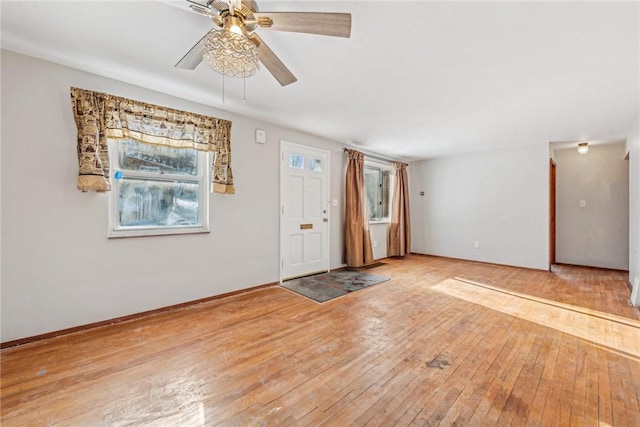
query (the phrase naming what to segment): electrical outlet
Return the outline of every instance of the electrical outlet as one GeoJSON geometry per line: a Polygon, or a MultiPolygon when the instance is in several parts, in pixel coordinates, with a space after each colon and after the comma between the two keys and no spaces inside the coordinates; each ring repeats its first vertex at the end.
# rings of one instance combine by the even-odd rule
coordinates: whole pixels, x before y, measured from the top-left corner
{"type": "Polygon", "coordinates": [[[376,248],[378,244],[378,242],[376,241],[373,242],[373,247],[376,248]]]}
{"type": "Polygon", "coordinates": [[[579,205],[581,208],[585,208],[586,206],[586,200],[581,200],[579,201],[579,205]]]}
{"type": "Polygon", "coordinates": [[[474,244],[474,248],[478,249],[480,246],[480,245],[479,241],[475,241],[474,244]]]}

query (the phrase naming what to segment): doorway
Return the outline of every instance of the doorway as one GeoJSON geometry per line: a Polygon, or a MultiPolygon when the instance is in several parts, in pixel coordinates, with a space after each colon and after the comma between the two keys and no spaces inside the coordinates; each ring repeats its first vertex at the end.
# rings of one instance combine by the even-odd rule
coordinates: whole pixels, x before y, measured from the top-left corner
{"type": "Polygon", "coordinates": [[[281,243],[280,248],[281,258],[280,279],[283,280],[329,271],[329,189],[330,153],[325,150],[300,145],[281,140],[281,226],[281,243]]]}
{"type": "Polygon", "coordinates": [[[550,209],[549,214],[549,272],[551,269],[552,265],[556,263],[556,164],[554,160],[550,158],[549,179],[549,196],[550,194],[549,205],[550,209]]]}
{"type": "Polygon", "coordinates": [[[555,263],[619,270],[629,270],[629,176],[628,163],[625,159],[625,141],[590,143],[588,153],[579,154],[576,149],[577,144],[555,145],[553,152],[553,159],[556,165],[555,194],[555,263]]]}

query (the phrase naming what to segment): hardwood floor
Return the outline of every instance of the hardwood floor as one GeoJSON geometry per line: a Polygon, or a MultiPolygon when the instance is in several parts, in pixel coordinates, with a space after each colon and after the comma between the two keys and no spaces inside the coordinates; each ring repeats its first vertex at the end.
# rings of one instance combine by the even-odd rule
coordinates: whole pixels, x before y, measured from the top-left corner
{"type": "Polygon", "coordinates": [[[320,304],[275,286],[132,321],[1,351],[1,422],[3,426],[48,425],[82,426],[185,425],[258,426],[276,425],[327,426],[367,425],[520,426],[640,426],[640,323],[637,309],[627,306],[628,291],[625,272],[566,266],[555,266],[553,273],[432,257],[412,255],[403,260],[387,259],[384,265],[365,272],[392,277],[390,281],[320,304]],[[488,287],[448,280],[456,276],[488,287]]]}

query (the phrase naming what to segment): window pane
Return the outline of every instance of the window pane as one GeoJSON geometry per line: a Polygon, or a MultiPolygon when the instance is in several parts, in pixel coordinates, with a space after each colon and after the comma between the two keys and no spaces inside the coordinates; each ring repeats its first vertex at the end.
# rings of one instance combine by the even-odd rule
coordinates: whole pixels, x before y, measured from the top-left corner
{"type": "Polygon", "coordinates": [[[390,214],[389,212],[390,208],[390,200],[389,196],[390,192],[390,182],[391,172],[387,171],[382,171],[381,176],[382,181],[381,186],[381,218],[389,218],[390,214]]]}
{"type": "Polygon", "coordinates": [[[381,173],[380,169],[368,167],[365,167],[364,172],[368,213],[370,219],[374,220],[382,218],[382,188],[381,173]]]}
{"type": "Polygon", "coordinates": [[[317,172],[321,172],[322,170],[321,160],[315,159],[309,159],[310,165],[310,169],[313,171],[317,172]]]}
{"type": "Polygon", "coordinates": [[[116,181],[119,188],[118,213],[120,227],[186,226],[198,225],[198,204],[199,184],[191,182],[142,180],[142,179],[124,178],[116,181]]]}
{"type": "Polygon", "coordinates": [[[299,169],[304,169],[304,157],[296,154],[290,154],[289,157],[289,166],[290,168],[299,169]]]}
{"type": "Polygon", "coordinates": [[[197,150],[191,149],[181,149],[140,143],[132,140],[119,140],[119,164],[121,169],[139,171],[184,175],[197,176],[198,172],[198,155],[197,150]]]}
{"type": "Polygon", "coordinates": [[[367,212],[369,220],[374,221],[388,220],[390,213],[390,197],[392,172],[388,170],[372,166],[365,166],[364,171],[364,175],[367,204],[367,212]]]}

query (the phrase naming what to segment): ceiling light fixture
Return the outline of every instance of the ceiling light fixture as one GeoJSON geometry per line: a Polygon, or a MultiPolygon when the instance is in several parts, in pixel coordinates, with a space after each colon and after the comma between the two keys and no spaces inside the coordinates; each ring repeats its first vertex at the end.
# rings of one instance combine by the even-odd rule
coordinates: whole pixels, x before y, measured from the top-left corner
{"type": "Polygon", "coordinates": [[[225,23],[222,30],[213,30],[208,33],[204,40],[204,52],[203,57],[205,62],[214,70],[224,76],[239,77],[250,77],[254,75],[258,68],[258,51],[257,47],[246,35],[243,30],[243,25],[241,20],[235,16],[229,15],[225,18],[225,23]]]}
{"type": "Polygon", "coordinates": [[[588,144],[587,142],[582,142],[578,144],[578,146],[577,150],[579,154],[585,154],[587,153],[589,149],[588,144]]]}

